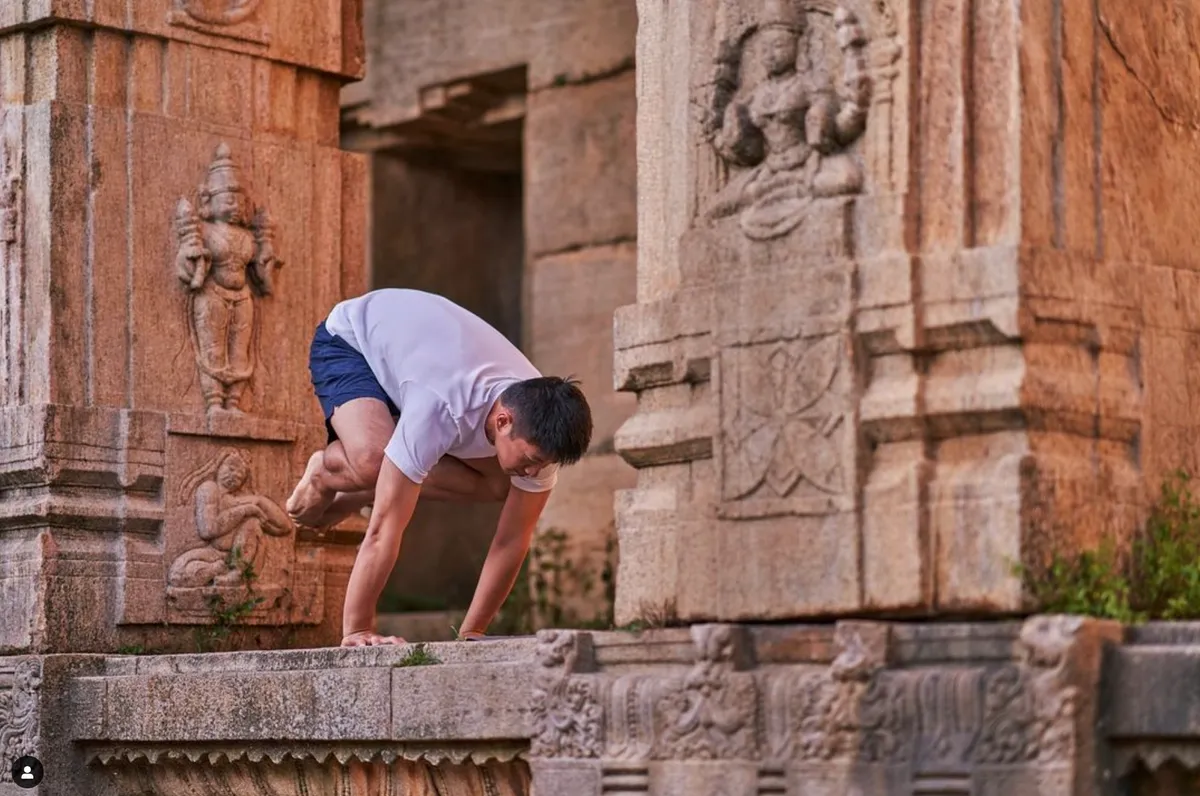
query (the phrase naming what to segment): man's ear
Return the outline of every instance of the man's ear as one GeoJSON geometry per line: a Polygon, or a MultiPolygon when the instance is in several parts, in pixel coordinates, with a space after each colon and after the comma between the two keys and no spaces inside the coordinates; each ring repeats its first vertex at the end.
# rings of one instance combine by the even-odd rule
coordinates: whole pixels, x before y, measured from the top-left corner
{"type": "Polygon", "coordinates": [[[495,422],[495,427],[497,434],[510,432],[513,424],[513,418],[510,411],[501,406],[496,415],[495,422]]]}

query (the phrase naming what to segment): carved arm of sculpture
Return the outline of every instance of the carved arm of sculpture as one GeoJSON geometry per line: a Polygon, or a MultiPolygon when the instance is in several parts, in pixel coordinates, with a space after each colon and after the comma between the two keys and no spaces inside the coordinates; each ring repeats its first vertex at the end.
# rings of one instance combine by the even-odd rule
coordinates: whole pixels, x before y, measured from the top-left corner
{"type": "Polygon", "coordinates": [[[871,88],[865,51],[867,41],[857,17],[853,12],[839,7],[835,13],[834,20],[838,44],[844,55],[843,77],[838,92],[838,111],[833,124],[838,145],[845,146],[861,135],[864,129],[871,88]]]}
{"type": "Polygon", "coordinates": [[[274,226],[265,207],[258,207],[255,212],[252,224],[256,247],[256,253],[252,267],[253,280],[261,296],[270,296],[274,290],[273,281],[275,271],[284,264],[276,255],[274,248],[274,226]]]}
{"type": "Polygon", "coordinates": [[[196,511],[197,531],[200,538],[208,542],[221,538],[230,534],[244,521],[251,518],[262,519],[262,511],[254,501],[239,501],[230,508],[221,509],[221,491],[215,482],[205,482],[196,492],[196,511]]]}
{"type": "Polygon", "coordinates": [[[180,199],[175,213],[175,229],[179,245],[176,255],[176,265],[178,278],[192,290],[199,290],[207,279],[211,265],[211,256],[204,244],[200,226],[200,219],[187,199],[180,199]]]}
{"type": "Polygon", "coordinates": [[[751,121],[748,104],[740,100],[735,100],[727,106],[723,122],[714,139],[713,144],[719,154],[731,164],[741,166],[753,166],[761,163],[765,156],[765,142],[761,132],[751,121]]]}
{"type": "Polygon", "coordinates": [[[761,133],[750,119],[747,102],[738,95],[742,42],[721,41],[715,63],[712,104],[705,126],[713,146],[720,156],[731,164],[741,166],[752,166],[761,162],[765,156],[764,141],[761,133]]]}
{"type": "Polygon", "coordinates": [[[262,519],[262,527],[265,532],[273,536],[283,536],[288,534],[292,527],[291,519],[275,502],[266,497],[257,495],[252,498],[257,506],[262,519]]]}

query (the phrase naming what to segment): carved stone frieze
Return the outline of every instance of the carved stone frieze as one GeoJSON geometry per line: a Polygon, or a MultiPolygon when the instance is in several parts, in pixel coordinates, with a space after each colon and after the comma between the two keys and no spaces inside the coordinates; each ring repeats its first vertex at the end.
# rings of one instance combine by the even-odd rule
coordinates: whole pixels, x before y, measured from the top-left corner
{"type": "Polygon", "coordinates": [[[766,240],[787,234],[803,222],[812,204],[825,198],[859,194],[864,188],[862,159],[853,147],[865,130],[872,83],[867,51],[868,40],[857,14],[842,5],[811,0],[768,0],[749,27],[728,32],[719,44],[711,80],[711,106],[704,125],[704,135],[731,175],[704,213],[710,223],[736,214],[741,231],[752,240],[766,240]]]}
{"type": "Polygon", "coordinates": [[[532,754],[542,757],[594,758],[599,756],[603,742],[603,713],[596,690],[598,683],[591,677],[572,677],[578,666],[585,635],[568,631],[545,630],[538,633],[537,661],[532,706],[535,728],[531,744],[532,754]]]}
{"type": "Polygon", "coordinates": [[[250,756],[234,751],[229,758],[190,761],[182,755],[147,765],[146,761],[111,759],[104,767],[110,774],[119,796],[183,796],[198,793],[252,793],[276,796],[308,796],[327,793],[343,796],[376,796],[393,793],[410,793],[428,796],[525,796],[530,790],[530,774],[523,760],[434,763],[425,759],[410,760],[392,755],[386,760],[378,752],[365,760],[354,754],[319,758],[308,754],[285,755],[278,761],[262,755],[251,761],[250,756]]]}
{"type": "MultiPolygon", "coordinates": [[[[760,505],[762,514],[779,513],[782,504],[791,513],[823,514],[845,509],[853,483],[852,461],[846,461],[853,448],[846,440],[851,431],[849,384],[849,353],[846,335],[834,334],[815,339],[783,341],[727,349],[722,354],[722,496],[725,501],[748,501],[760,505]]],[[[753,508],[742,508],[740,513],[753,512],[753,508]]]]}
{"type": "Polygon", "coordinates": [[[256,369],[261,323],[259,302],[273,293],[275,274],[283,264],[275,252],[274,225],[265,207],[251,208],[241,181],[240,170],[227,144],[217,146],[205,183],[199,189],[197,207],[184,197],[178,201],[173,222],[177,243],[175,266],[178,278],[187,292],[186,315],[201,388],[207,411],[240,411],[244,393],[256,369]]]}
{"type": "Polygon", "coordinates": [[[560,634],[543,635],[543,661],[553,673],[554,688],[541,688],[536,706],[536,732],[560,741],[535,745],[536,757],[596,759],[620,781],[654,761],[745,761],[765,770],[846,771],[864,766],[909,772],[913,782],[962,780],[968,788],[972,771],[1011,772],[1003,776],[1024,777],[1068,770],[1074,761],[1076,692],[1065,674],[1075,626],[1071,620],[1038,617],[1027,622],[1011,660],[904,667],[894,663],[890,625],[873,622],[844,622],[837,625],[830,662],[755,665],[742,628],[725,625],[694,626],[695,658],[684,673],[677,662],[642,667],[637,671],[571,673],[577,643],[560,634]],[[587,703],[577,700],[568,686],[586,684],[587,703]],[[583,715],[587,726],[603,731],[580,734],[583,715]]]}
{"type": "Polygon", "coordinates": [[[25,755],[36,755],[39,750],[39,695],[42,677],[40,660],[35,659],[18,660],[12,668],[4,669],[4,663],[0,660],[0,760],[5,761],[0,767],[0,783],[13,781],[9,763],[25,755]]]}
{"type": "Polygon", "coordinates": [[[655,694],[656,743],[653,747],[653,756],[662,759],[694,759],[701,760],[754,758],[756,742],[757,692],[752,674],[734,670],[738,652],[738,628],[718,625],[693,627],[693,636],[696,646],[696,662],[685,677],[668,679],[655,694]]]}
{"type": "Polygon", "coordinates": [[[258,20],[259,10],[263,0],[175,0],[168,17],[169,24],[199,31],[204,33],[263,44],[270,43],[267,28],[258,20]]]}

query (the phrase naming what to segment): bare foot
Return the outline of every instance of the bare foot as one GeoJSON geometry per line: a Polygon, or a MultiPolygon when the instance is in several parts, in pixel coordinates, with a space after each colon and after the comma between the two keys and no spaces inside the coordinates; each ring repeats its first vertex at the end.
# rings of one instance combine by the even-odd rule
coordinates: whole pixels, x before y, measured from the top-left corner
{"type": "Polygon", "coordinates": [[[289,515],[297,524],[312,527],[319,527],[319,520],[337,493],[325,495],[313,483],[315,475],[323,465],[323,451],[318,451],[310,457],[304,474],[287,502],[285,507],[289,515]]]}

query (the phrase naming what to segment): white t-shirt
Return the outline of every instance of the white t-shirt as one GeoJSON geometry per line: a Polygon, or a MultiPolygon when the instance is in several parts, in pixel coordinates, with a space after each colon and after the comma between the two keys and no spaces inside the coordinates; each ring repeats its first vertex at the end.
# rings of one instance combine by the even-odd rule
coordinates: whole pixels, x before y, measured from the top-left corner
{"type": "MultiPolygon", "coordinates": [[[[541,375],[515,345],[479,317],[440,295],[409,289],[380,289],[335,305],[325,323],[327,329],[362,354],[380,385],[400,411],[397,425],[384,453],[411,481],[421,484],[444,454],[463,459],[494,457],[497,453],[485,434],[485,420],[498,397],[512,383],[541,375]]],[[[551,489],[557,482],[557,464],[544,467],[535,478],[511,477],[512,484],[525,491],[542,492],[551,489]]]]}

